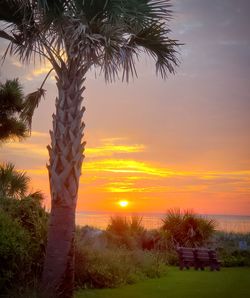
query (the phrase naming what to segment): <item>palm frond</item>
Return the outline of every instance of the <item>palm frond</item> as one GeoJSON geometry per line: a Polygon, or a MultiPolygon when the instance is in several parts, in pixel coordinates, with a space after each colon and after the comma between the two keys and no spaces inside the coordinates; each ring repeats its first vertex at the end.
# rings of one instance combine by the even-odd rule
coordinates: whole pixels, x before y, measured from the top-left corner
{"type": "Polygon", "coordinates": [[[31,128],[32,122],[32,118],[35,110],[38,106],[40,102],[42,97],[46,96],[45,95],[46,90],[39,88],[37,91],[30,93],[25,97],[25,100],[21,115],[21,119],[27,122],[29,126],[30,130],[31,128]]]}
{"type": "Polygon", "coordinates": [[[88,0],[84,1],[80,0],[74,0],[76,11],[76,13],[83,12],[87,19],[89,21],[96,17],[101,18],[106,21],[110,23],[121,23],[121,19],[124,23],[135,24],[145,24],[148,20],[164,18],[162,19],[169,19],[171,16],[171,5],[169,0],[126,0],[128,1],[120,0],[94,0],[96,1],[88,0]]]}
{"type": "Polygon", "coordinates": [[[27,16],[27,20],[28,20],[28,16],[30,17],[32,12],[31,7],[29,1],[13,0],[1,0],[0,7],[1,5],[0,16],[0,20],[9,23],[14,24],[18,26],[22,26],[25,16],[27,16]]]}
{"type": "Polygon", "coordinates": [[[121,45],[123,41],[123,29],[119,26],[113,26],[110,24],[103,24],[99,26],[99,32],[95,35],[99,36],[99,53],[97,53],[98,59],[97,60],[101,67],[101,72],[105,73],[104,74],[105,81],[112,82],[119,75],[118,73],[120,69],[121,55],[121,45]]]}
{"type": "Polygon", "coordinates": [[[141,216],[137,216],[135,215],[131,217],[130,226],[130,232],[133,234],[141,234],[146,231],[145,230],[145,229],[143,225],[143,217],[141,216]]]}
{"type": "Polygon", "coordinates": [[[138,33],[134,32],[130,41],[131,46],[136,47],[136,46],[140,47],[149,55],[155,60],[156,64],[156,72],[160,74],[164,78],[166,78],[168,72],[170,73],[174,73],[175,66],[178,66],[179,62],[177,58],[177,52],[176,48],[178,47],[178,42],[169,38],[168,36],[171,30],[165,28],[165,23],[154,22],[153,23],[139,31],[138,33]]]}
{"type": "Polygon", "coordinates": [[[126,82],[128,82],[130,77],[137,77],[137,73],[135,65],[135,59],[139,60],[139,56],[135,48],[134,48],[129,45],[127,45],[120,48],[121,58],[120,60],[122,72],[122,80],[126,80],[126,82]]]}
{"type": "Polygon", "coordinates": [[[167,4],[163,1],[126,1],[122,4],[118,1],[106,1],[106,5],[104,9],[106,13],[101,12],[88,23],[90,34],[101,36],[98,43],[89,46],[101,49],[96,56],[99,57],[100,65],[106,81],[113,81],[115,77],[118,77],[120,71],[122,71],[122,79],[128,81],[130,76],[137,76],[135,65],[135,61],[143,50],[155,60],[156,72],[166,79],[168,73],[174,73],[175,66],[178,66],[177,52],[178,42],[169,37],[170,31],[166,26],[166,19],[169,19],[171,13],[168,8],[171,6],[167,0],[167,4]],[[111,12],[116,11],[116,15],[115,19],[108,16],[111,12]],[[137,10],[131,5],[137,3],[134,7],[140,6],[137,10]],[[144,15],[144,20],[141,19],[140,14],[144,15]],[[106,30],[111,27],[113,30],[106,30]]]}
{"type": "Polygon", "coordinates": [[[40,191],[37,191],[27,194],[27,197],[30,197],[39,202],[42,202],[44,199],[44,194],[40,191]]]}
{"type": "Polygon", "coordinates": [[[25,172],[20,171],[16,171],[15,168],[14,164],[10,163],[5,163],[7,164],[0,165],[0,195],[4,197],[8,197],[19,198],[24,195],[25,195],[28,189],[28,184],[30,180],[30,179],[26,174],[25,172]]]}
{"type": "Polygon", "coordinates": [[[126,217],[120,216],[115,216],[110,218],[110,222],[107,227],[107,231],[111,232],[117,235],[122,235],[128,233],[129,229],[129,223],[126,217]]]}
{"type": "Polygon", "coordinates": [[[2,38],[10,41],[14,43],[16,43],[16,42],[15,38],[3,30],[0,30],[0,38],[2,38]]]}
{"type": "Polygon", "coordinates": [[[9,140],[14,140],[16,139],[21,140],[27,137],[28,137],[29,133],[26,123],[24,121],[17,119],[13,117],[9,118],[10,117],[6,118],[2,117],[0,121],[0,143],[3,143],[8,141],[9,140]]]}
{"type": "Polygon", "coordinates": [[[18,79],[11,79],[13,80],[8,80],[7,79],[5,83],[0,83],[0,115],[5,114],[13,113],[16,112],[20,112],[22,108],[24,95],[23,90],[23,88],[19,82],[18,79]]]}
{"type": "Polygon", "coordinates": [[[12,0],[3,1],[3,8],[10,1],[11,5],[7,8],[5,13],[0,13],[0,17],[11,25],[0,31],[0,36],[11,41],[9,52],[19,56],[22,61],[29,61],[33,55],[48,58],[57,72],[68,59],[76,59],[86,66],[96,65],[100,67],[106,81],[113,81],[122,71],[122,78],[128,81],[130,76],[136,76],[135,62],[142,49],[155,60],[156,72],[164,78],[170,73],[174,73],[175,68],[178,64],[177,53],[178,42],[170,38],[167,23],[172,16],[170,0],[94,0],[62,0],[58,1],[52,0],[26,1],[12,0]]]}
{"type": "Polygon", "coordinates": [[[23,100],[24,98],[23,89],[17,78],[12,80],[8,80],[4,83],[0,83],[0,143],[5,142],[9,140],[18,138],[20,140],[28,136],[28,129],[26,123],[20,118],[20,114],[23,108],[23,100]]]}

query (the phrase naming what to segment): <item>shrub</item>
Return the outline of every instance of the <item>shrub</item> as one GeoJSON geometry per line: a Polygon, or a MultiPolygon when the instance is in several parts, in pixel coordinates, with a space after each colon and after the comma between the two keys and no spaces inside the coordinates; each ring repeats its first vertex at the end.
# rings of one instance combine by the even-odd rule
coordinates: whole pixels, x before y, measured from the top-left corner
{"type": "Polygon", "coordinates": [[[163,259],[161,253],[160,253],[156,251],[150,251],[134,250],[131,255],[133,262],[134,265],[141,274],[143,278],[154,278],[162,276],[165,272],[166,268],[164,264],[163,259]]]}
{"type": "Polygon", "coordinates": [[[226,250],[222,248],[218,250],[220,261],[221,259],[222,266],[227,267],[233,267],[250,266],[250,251],[244,251],[236,250],[231,252],[226,250]]]}
{"type": "Polygon", "coordinates": [[[1,227],[2,231],[0,232],[2,257],[10,255],[4,262],[0,261],[1,278],[2,287],[6,288],[10,285],[11,281],[15,280],[15,286],[19,287],[21,292],[24,285],[18,284],[18,281],[22,281],[25,276],[25,284],[33,282],[35,278],[39,277],[42,271],[43,262],[45,253],[45,248],[47,229],[48,215],[42,206],[39,193],[36,193],[31,196],[18,199],[8,198],[0,198],[1,227]],[[10,229],[9,239],[6,234],[7,228],[10,229]]]}
{"type": "Polygon", "coordinates": [[[225,232],[221,231],[217,231],[214,236],[213,239],[217,246],[218,246],[227,250],[227,251],[231,251],[231,252],[236,250],[239,249],[239,243],[240,241],[244,241],[247,245],[248,249],[250,249],[250,233],[242,234],[244,233],[225,232]]]}
{"type": "Polygon", "coordinates": [[[167,265],[174,266],[178,266],[179,264],[179,258],[177,253],[176,250],[166,250],[168,251],[162,251],[161,253],[162,259],[163,259],[165,264],[167,265]]]}
{"type": "Polygon", "coordinates": [[[77,286],[83,287],[98,288],[110,288],[119,286],[127,283],[127,281],[131,276],[132,266],[131,261],[128,257],[123,251],[118,249],[114,250],[106,249],[101,251],[97,250],[94,250],[90,247],[78,247],[76,250],[76,259],[75,278],[77,286]]]}
{"type": "Polygon", "coordinates": [[[141,240],[142,248],[148,250],[153,250],[164,251],[172,249],[171,235],[168,232],[161,229],[155,229],[151,230],[146,230],[141,236],[141,240]]]}
{"type": "Polygon", "coordinates": [[[47,236],[48,214],[45,210],[41,205],[41,198],[38,192],[33,194],[33,195],[19,199],[19,200],[7,198],[0,198],[0,208],[8,214],[12,218],[19,222],[19,223],[29,235],[31,239],[29,245],[29,253],[32,259],[32,266],[36,273],[41,272],[42,268],[43,260],[45,253],[45,248],[47,236]]]}
{"type": "Polygon", "coordinates": [[[133,251],[126,249],[118,248],[98,250],[95,250],[91,247],[83,247],[78,244],[76,246],[76,264],[75,273],[76,285],[80,287],[97,288],[111,288],[120,286],[124,284],[130,284],[144,278],[158,277],[163,273],[164,267],[163,263],[159,257],[151,253],[137,250],[133,251]]]}
{"type": "Polygon", "coordinates": [[[215,233],[214,238],[213,236],[214,246],[217,248],[220,260],[221,260],[222,266],[228,267],[241,266],[250,266],[250,233],[246,234],[237,233],[229,232],[224,232],[220,231],[215,233]],[[239,242],[243,240],[246,244],[246,248],[245,250],[239,249],[239,242]]]}
{"type": "Polygon", "coordinates": [[[30,245],[31,239],[29,234],[19,223],[4,212],[0,210],[0,271],[0,292],[5,290],[13,283],[17,284],[23,281],[27,274],[29,274],[31,268],[30,245]]]}
{"type": "Polygon", "coordinates": [[[77,244],[83,247],[85,246],[89,247],[88,246],[98,250],[104,249],[108,247],[108,240],[107,233],[104,231],[93,227],[87,226],[81,227],[77,226],[76,229],[76,240],[77,244]]]}

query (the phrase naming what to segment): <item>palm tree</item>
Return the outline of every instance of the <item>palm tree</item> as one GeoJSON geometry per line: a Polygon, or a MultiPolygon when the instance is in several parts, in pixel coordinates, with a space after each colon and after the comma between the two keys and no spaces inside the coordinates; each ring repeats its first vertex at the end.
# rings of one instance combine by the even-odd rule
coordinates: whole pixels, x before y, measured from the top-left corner
{"type": "MultiPolygon", "coordinates": [[[[99,67],[104,76],[106,81],[112,81],[119,76],[128,81],[130,76],[136,76],[135,61],[143,51],[154,59],[156,63],[156,72],[166,79],[168,72],[174,73],[174,68],[178,63],[176,56],[177,41],[170,39],[167,23],[171,17],[170,5],[169,0],[68,0],[1,0],[0,5],[0,20],[4,21],[4,25],[0,31],[0,36],[10,41],[6,54],[18,55],[22,62],[29,62],[34,56],[49,61],[56,75],[58,94],[56,101],[56,113],[53,117],[53,129],[50,133],[52,146],[48,146],[49,156],[49,163],[48,167],[52,201],[47,250],[44,268],[43,285],[53,292],[53,297],[72,297],[74,278],[74,248],[75,210],[85,142],[82,142],[84,126],[82,119],[84,111],[82,104],[85,78],[90,68],[99,67]]],[[[34,97],[32,103],[35,107],[39,97],[34,97]]]]}

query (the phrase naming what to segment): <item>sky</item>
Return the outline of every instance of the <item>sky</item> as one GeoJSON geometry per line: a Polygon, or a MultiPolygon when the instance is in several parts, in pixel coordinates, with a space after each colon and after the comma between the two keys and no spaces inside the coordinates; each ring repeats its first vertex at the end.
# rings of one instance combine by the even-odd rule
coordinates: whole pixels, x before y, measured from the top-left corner
{"type": "MultiPolygon", "coordinates": [[[[137,66],[139,77],[128,84],[120,81],[107,85],[102,77],[92,72],[87,75],[84,103],[86,109],[84,120],[86,125],[84,138],[87,144],[79,189],[78,211],[101,211],[114,212],[122,209],[117,203],[120,199],[129,201],[126,210],[130,212],[164,212],[169,208],[192,209],[196,212],[206,214],[229,214],[250,215],[250,79],[250,0],[172,0],[174,17],[169,24],[172,31],[171,36],[184,44],[179,49],[180,64],[175,75],[170,75],[166,81],[155,75],[154,63],[143,55],[137,66]]],[[[52,116],[56,95],[55,79],[52,74],[45,87],[47,92],[35,114],[32,127],[32,136],[25,141],[5,143],[0,149],[0,162],[12,161],[17,169],[24,170],[31,178],[31,190],[42,190],[46,198],[45,202],[48,209],[50,205],[49,185],[46,164],[48,157],[46,146],[50,143],[49,132],[52,126],[52,116]]],[[[21,65],[16,57],[8,57],[0,70],[0,81],[10,78],[18,77],[23,85],[26,93],[36,90],[50,68],[48,64],[21,65]]],[[[0,56],[2,56],[8,43],[1,39],[0,56]]]]}

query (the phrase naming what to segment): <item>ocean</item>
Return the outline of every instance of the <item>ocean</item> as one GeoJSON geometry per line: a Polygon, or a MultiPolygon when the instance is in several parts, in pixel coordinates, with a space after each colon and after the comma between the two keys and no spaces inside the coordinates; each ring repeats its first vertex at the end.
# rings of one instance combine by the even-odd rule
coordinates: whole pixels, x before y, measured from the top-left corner
{"type": "MultiPolygon", "coordinates": [[[[164,214],[158,213],[140,213],[134,214],[122,213],[118,213],[114,214],[106,212],[89,212],[79,211],[76,215],[76,222],[78,226],[83,226],[87,225],[102,229],[106,228],[109,222],[111,217],[118,215],[129,217],[132,215],[136,215],[142,217],[142,223],[146,229],[152,229],[160,227],[162,223],[161,219],[164,218],[164,214]]],[[[206,218],[216,220],[216,230],[228,232],[245,233],[250,233],[250,216],[230,215],[201,215],[206,218]]]]}

